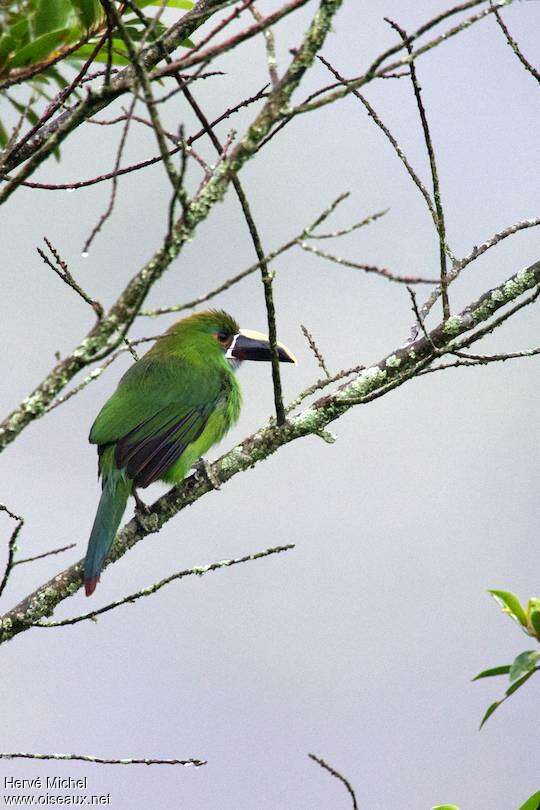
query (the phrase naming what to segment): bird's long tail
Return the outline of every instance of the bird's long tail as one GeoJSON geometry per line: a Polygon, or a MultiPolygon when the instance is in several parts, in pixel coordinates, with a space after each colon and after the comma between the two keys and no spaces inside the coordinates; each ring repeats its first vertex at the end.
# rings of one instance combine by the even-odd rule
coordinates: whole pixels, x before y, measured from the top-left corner
{"type": "Polygon", "coordinates": [[[94,591],[99,580],[101,569],[113,542],[125,510],[128,497],[132,489],[132,483],[121,470],[113,469],[104,478],[102,492],[89,541],[84,564],[84,582],[86,595],[90,596],[94,591]]]}

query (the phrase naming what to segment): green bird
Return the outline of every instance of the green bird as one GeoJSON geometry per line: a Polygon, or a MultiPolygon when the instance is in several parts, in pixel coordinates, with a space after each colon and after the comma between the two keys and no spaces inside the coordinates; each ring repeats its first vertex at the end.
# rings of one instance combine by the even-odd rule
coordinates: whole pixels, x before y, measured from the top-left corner
{"type": "MultiPolygon", "coordinates": [[[[85,595],[92,595],[124,513],[129,495],[133,495],[140,506],[136,488],[144,488],[158,480],[173,484],[180,482],[208,449],[221,440],[238,419],[242,401],[241,392],[234,372],[243,360],[270,361],[271,357],[269,340],[260,333],[241,330],[235,320],[223,311],[208,311],[195,314],[174,324],[143,357],[134,363],[122,377],[116,390],[100,411],[90,431],[89,441],[98,446],[99,471],[102,481],[102,493],[88,544],[84,565],[85,595]]],[[[295,358],[286,347],[278,343],[278,355],[281,362],[295,362],[295,358]]]]}

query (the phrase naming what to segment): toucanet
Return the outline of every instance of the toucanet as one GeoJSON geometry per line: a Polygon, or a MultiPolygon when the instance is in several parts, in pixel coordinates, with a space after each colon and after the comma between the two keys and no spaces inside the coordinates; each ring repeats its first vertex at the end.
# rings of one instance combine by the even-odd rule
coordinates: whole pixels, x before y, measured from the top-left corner
{"type": "MultiPolygon", "coordinates": [[[[208,311],[195,314],[176,323],[158,339],[149,351],[132,365],[122,377],[116,390],[102,408],[91,429],[89,439],[98,449],[102,492],[89,541],[84,564],[84,580],[87,597],[93,593],[125,510],[128,497],[132,494],[138,502],[137,489],[146,487],[158,480],[173,484],[180,482],[208,449],[221,440],[238,419],[242,400],[235,372],[242,360],[270,361],[271,357],[270,343],[265,336],[256,332],[241,330],[235,320],[223,311],[208,311]]],[[[286,347],[277,343],[279,361],[295,363],[295,358],[286,347]]]]}

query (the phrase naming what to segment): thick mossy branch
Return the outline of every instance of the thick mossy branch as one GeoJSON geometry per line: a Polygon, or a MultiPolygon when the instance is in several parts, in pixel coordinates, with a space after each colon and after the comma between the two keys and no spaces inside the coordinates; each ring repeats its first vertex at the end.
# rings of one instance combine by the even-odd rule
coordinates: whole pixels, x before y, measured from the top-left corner
{"type": "MultiPolygon", "coordinates": [[[[282,426],[266,425],[243,441],[211,465],[212,478],[223,485],[231,478],[267,458],[284,445],[309,434],[319,435],[331,423],[356,404],[364,404],[387,393],[415,376],[441,355],[452,351],[460,336],[472,331],[477,325],[488,322],[493,314],[540,284],[540,260],[528,268],[521,270],[501,285],[487,292],[457,315],[452,316],[429,333],[412,343],[397,349],[377,363],[365,369],[350,382],[345,383],[332,393],[319,399],[282,426]]],[[[195,474],[165,494],[152,505],[148,516],[135,518],[128,522],[116,538],[107,566],[119,559],[133,546],[147,535],[158,532],[162,526],[183,509],[215,489],[206,477],[195,474]]],[[[44,617],[52,615],[56,606],[82,586],[82,560],[56,576],[25,599],[1,618],[0,643],[27,629],[44,617]]]]}

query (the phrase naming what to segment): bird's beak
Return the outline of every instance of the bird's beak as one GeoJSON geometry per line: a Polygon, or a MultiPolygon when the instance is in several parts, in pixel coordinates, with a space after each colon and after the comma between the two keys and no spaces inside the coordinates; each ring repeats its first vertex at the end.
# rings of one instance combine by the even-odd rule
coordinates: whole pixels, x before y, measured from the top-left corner
{"type": "MultiPolygon", "coordinates": [[[[259,332],[247,330],[240,330],[238,334],[234,336],[233,340],[226,354],[227,358],[239,360],[266,361],[271,361],[271,354],[269,341],[267,337],[259,332]]],[[[296,359],[290,350],[282,344],[277,342],[278,353],[278,357],[281,362],[296,363],[296,359]]]]}

